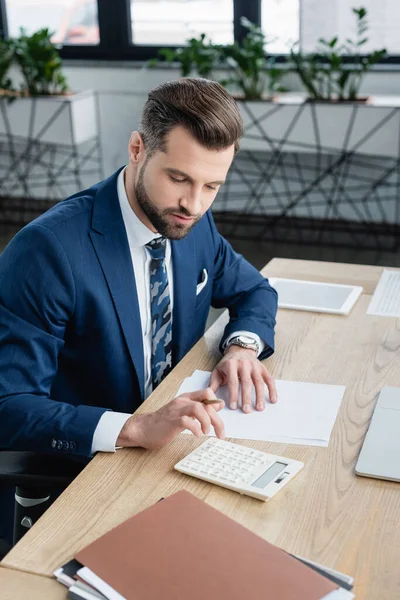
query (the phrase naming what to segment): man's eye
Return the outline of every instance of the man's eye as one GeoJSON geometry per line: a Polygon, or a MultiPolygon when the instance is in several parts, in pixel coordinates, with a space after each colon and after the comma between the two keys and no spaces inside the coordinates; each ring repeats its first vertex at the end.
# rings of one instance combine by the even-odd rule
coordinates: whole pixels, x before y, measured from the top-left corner
{"type": "Polygon", "coordinates": [[[170,177],[172,181],[179,183],[185,182],[185,179],[180,179],[176,178],[171,175],[170,177]]]}
{"type": "Polygon", "coordinates": [[[215,190],[213,191],[217,190],[217,187],[209,185],[207,185],[207,188],[211,190],[215,190]]]}

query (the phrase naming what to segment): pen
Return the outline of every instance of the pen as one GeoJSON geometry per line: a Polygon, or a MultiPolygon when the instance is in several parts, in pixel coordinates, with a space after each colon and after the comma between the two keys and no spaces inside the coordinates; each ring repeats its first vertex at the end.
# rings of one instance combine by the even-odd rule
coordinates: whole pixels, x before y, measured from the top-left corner
{"type": "Polygon", "coordinates": [[[210,405],[215,404],[222,402],[225,402],[222,400],[217,398],[213,399],[209,399],[205,398],[201,400],[202,403],[206,405],[210,405]]]}

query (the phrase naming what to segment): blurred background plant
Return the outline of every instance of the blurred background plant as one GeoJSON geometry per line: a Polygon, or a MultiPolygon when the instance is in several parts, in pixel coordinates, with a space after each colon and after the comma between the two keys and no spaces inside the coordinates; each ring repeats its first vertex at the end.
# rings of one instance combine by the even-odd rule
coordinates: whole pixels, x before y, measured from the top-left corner
{"type": "MultiPolygon", "coordinates": [[[[178,63],[181,75],[185,77],[190,75],[203,77],[209,79],[213,78],[213,70],[218,64],[220,60],[220,55],[219,46],[214,45],[203,32],[198,38],[193,37],[187,40],[186,45],[176,49],[164,48],[159,51],[159,55],[162,60],[167,63],[178,63]]],[[[156,58],[147,62],[150,67],[154,67],[160,65],[160,60],[156,58]]]]}
{"type": "Polygon", "coordinates": [[[0,90],[2,95],[9,95],[14,92],[11,80],[9,76],[9,71],[12,64],[14,58],[13,53],[13,49],[10,40],[4,40],[0,39],[0,90]]]}
{"type": "Polygon", "coordinates": [[[47,28],[43,28],[29,36],[22,28],[18,38],[10,40],[13,58],[21,70],[24,82],[21,91],[25,95],[35,96],[63,94],[68,90],[67,82],[62,72],[62,63],[56,46],[51,40],[52,33],[47,28]]]}
{"type": "Polygon", "coordinates": [[[270,95],[279,92],[286,91],[281,82],[283,71],[277,67],[275,58],[267,56],[266,48],[272,41],[267,39],[262,29],[243,17],[240,24],[248,31],[242,42],[220,47],[221,58],[228,65],[229,71],[228,77],[221,81],[222,85],[239,89],[245,100],[262,100],[266,91],[270,95]]]}
{"type": "Polygon", "coordinates": [[[190,38],[185,46],[175,49],[164,48],[159,51],[160,59],[153,59],[147,62],[150,67],[156,67],[162,62],[170,64],[178,63],[181,76],[199,76],[216,80],[215,69],[219,68],[227,73],[226,77],[220,80],[221,85],[230,88],[233,93],[239,93],[245,100],[263,100],[266,90],[269,95],[286,90],[281,84],[282,70],[277,67],[275,58],[266,55],[266,47],[269,43],[261,29],[243,17],[241,23],[247,32],[241,44],[221,45],[213,44],[203,32],[198,38],[190,38]]]}
{"type": "Polygon", "coordinates": [[[300,51],[298,42],[292,47],[290,54],[292,65],[308,93],[311,100],[316,101],[354,101],[358,99],[359,91],[363,79],[372,66],[381,60],[386,56],[386,49],[375,50],[367,55],[362,55],[362,49],[368,41],[367,33],[368,29],[367,10],[361,7],[351,9],[356,18],[356,30],[355,39],[347,39],[343,44],[336,35],[330,40],[319,38],[319,46],[315,53],[304,54],[300,51]]]}

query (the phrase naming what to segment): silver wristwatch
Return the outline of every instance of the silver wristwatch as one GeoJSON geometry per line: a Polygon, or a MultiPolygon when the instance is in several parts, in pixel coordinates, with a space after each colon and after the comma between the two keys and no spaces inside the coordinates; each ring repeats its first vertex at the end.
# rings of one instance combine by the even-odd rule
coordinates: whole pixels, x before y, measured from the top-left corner
{"type": "Polygon", "coordinates": [[[249,336],[243,335],[238,335],[229,340],[229,342],[225,345],[224,354],[228,348],[232,345],[237,345],[243,348],[250,349],[254,350],[258,356],[259,350],[259,345],[257,341],[253,338],[249,336]]]}

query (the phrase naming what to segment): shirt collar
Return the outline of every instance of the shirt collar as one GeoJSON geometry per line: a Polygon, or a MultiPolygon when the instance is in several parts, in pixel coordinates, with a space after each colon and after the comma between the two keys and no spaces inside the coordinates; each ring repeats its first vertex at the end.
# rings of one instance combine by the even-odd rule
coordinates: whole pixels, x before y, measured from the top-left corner
{"type": "Polygon", "coordinates": [[[141,247],[148,243],[154,239],[161,237],[160,234],[152,232],[137,216],[130,205],[126,192],[124,180],[125,167],[118,175],[117,186],[117,191],[121,210],[130,248],[131,247],[141,247]]]}

